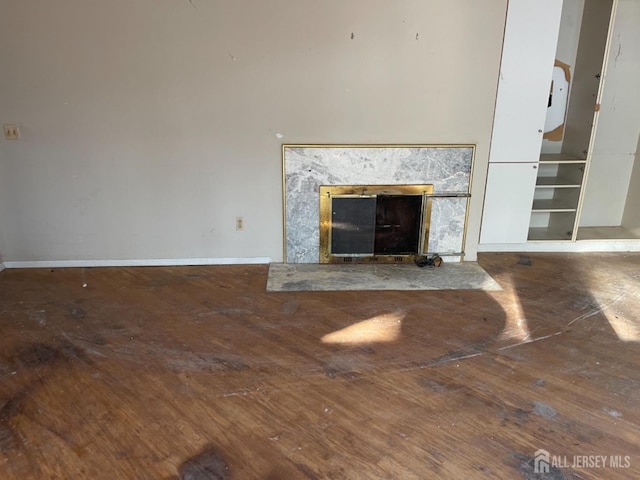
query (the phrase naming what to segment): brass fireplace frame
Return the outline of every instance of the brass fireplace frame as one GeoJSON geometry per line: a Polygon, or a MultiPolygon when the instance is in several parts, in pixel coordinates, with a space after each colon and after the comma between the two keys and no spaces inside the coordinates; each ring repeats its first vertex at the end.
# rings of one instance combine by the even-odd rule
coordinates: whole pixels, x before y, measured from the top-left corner
{"type": "Polygon", "coordinates": [[[427,255],[428,249],[433,189],[433,184],[424,184],[422,185],[345,185],[331,186],[323,185],[319,187],[320,204],[319,209],[320,222],[319,229],[320,252],[319,263],[373,262],[380,263],[392,263],[413,262],[416,258],[427,255]],[[358,198],[375,197],[379,195],[422,195],[422,210],[420,230],[420,243],[417,254],[403,255],[392,254],[388,255],[350,254],[331,254],[332,206],[332,198],[358,198]]]}

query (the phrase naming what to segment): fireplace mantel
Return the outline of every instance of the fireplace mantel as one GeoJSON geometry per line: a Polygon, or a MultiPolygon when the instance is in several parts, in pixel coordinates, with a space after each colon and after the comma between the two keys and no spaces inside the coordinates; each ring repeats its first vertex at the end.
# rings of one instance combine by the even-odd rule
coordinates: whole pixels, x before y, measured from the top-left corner
{"type": "Polygon", "coordinates": [[[433,198],[428,246],[430,253],[437,253],[447,261],[462,260],[468,205],[472,170],[475,145],[283,145],[284,244],[285,248],[284,257],[286,263],[319,263],[319,189],[321,185],[371,185],[432,184],[434,194],[442,194],[433,198]]]}

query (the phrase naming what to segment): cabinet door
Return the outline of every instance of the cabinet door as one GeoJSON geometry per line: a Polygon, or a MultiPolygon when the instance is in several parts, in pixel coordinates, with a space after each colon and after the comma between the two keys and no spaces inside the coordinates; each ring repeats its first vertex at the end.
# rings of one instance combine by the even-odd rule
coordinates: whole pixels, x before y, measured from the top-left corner
{"type": "Polygon", "coordinates": [[[551,0],[509,0],[502,55],[491,146],[490,162],[533,162],[539,159],[554,63],[563,1],[551,0]]]}
{"type": "Polygon", "coordinates": [[[480,240],[480,244],[519,243],[525,243],[527,239],[532,206],[537,174],[537,163],[501,163],[489,165],[480,240]]]}

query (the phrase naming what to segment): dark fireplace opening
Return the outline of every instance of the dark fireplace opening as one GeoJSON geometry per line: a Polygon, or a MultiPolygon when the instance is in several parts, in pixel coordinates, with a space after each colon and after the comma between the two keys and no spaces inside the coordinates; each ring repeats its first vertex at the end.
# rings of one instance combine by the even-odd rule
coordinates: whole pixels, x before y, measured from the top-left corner
{"type": "Polygon", "coordinates": [[[375,197],[361,198],[335,198],[332,203],[332,221],[331,252],[335,254],[408,255],[418,253],[420,238],[420,228],[422,212],[422,196],[412,195],[380,195],[375,197]]]}
{"type": "Polygon", "coordinates": [[[374,254],[384,254],[391,255],[398,254],[405,255],[418,253],[420,241],[420,232],[423,196],[410,195],[402,196],[382,195],[377,197],[375,241],[374,254]]]}
{"type": "Polygon", "coordinates": [[[427,249],[430,208],[431,185],[413,186],[383,186],[321,187],[321,262],[368,261],[408,261],[417,256],[424,255],[427,249]]]}

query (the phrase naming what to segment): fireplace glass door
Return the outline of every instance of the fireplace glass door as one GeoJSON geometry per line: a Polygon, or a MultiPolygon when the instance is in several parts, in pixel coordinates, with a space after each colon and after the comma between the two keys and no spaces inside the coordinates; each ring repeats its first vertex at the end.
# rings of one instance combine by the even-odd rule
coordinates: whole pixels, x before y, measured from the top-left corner
{"type": "Polygon", "coordinates": [[[353,261],[405,261],[427,252],[429,220],[431,201],[428,195],[432,192],[432,185],[405,185],[403,186],[355,186],[321,187],[321,196],[320,255],[322,263],[353,261]]]}

